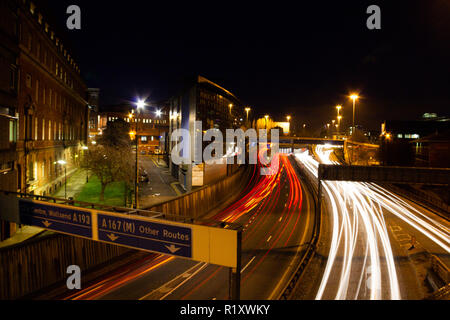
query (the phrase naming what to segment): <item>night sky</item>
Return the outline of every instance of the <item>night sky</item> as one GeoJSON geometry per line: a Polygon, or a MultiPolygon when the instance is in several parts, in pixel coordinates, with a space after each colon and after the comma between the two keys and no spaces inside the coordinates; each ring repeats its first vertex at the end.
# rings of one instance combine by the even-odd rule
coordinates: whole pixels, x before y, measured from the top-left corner
{"type": "Polygon", "coordinates": [[[344,116],[349,126],[353,111],[347,94],[358,91],[362,97],[357,106],[356,122],[370,129],[379,130],[381,121],[388,119],[417,119],[426,111],[450,116],[450,0],[334,1],[256,1],[247,3],[228,1],[150,1],[49,0],[40,1],[54,18],[53,28],[65,33],[69,40],[64,41],[65,45],[71,47],[87,85],[101,88],[101,106],[134,99],[138,96],[148,96],[150,101],[157,101],[175,94],[182,80],[188,76],[199,74],[230,90],[258,114],[268,113],[283,120],[289,113],[297,123],[305,123],[316,128],[336,118],[336,104],[344,104],[344,116]],[[65,27],[67,16],[66,9],[69,4],[78,4],[82,12],[82,31],[68,31],[65,27]],[[372,4],[379,5],[382,11],[382,30],[367,30],[367,7],[372,4]]]}

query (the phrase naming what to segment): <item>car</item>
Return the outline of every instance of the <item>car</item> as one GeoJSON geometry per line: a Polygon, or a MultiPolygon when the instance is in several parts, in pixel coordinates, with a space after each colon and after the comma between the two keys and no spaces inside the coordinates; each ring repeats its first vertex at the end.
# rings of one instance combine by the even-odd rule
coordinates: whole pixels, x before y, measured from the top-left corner
{"type": "Polygon", "coordinates": [[[149,178],[148,174],[144,173],[146,174],[141,174],[140,177],[140,182],[147,183],[149,182],[149,178]]]}

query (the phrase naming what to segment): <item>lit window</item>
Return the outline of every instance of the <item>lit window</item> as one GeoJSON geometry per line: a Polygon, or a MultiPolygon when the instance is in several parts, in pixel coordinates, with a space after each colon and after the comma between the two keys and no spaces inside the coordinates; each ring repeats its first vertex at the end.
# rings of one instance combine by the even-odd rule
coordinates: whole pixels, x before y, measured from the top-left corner
{"type": "Polygon", "coordinates": [[[9,142],[11,143],[15,143],[17,140],[17,127],[16,120],[10,120],[9,123],[9,142]]]}
{"type": "Polygon", "coordinates": [[[400,139],[404,138],[403,137],[403,134],[399,134],[396,136],[400,139]]]}
{"type": "Polygon", "coordinates": [[[412,136],[411,134],[411,138],[415,139],[419,139],[420,137],[421,136],[417,134],[413,134],[412,136]]]}

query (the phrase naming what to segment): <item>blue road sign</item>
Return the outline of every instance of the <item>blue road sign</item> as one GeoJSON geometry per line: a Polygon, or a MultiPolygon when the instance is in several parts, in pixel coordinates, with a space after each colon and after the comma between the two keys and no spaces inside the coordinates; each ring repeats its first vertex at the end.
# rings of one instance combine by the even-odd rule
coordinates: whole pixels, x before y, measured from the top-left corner
{"type": "Polygon", "coordinates": [[[167,224],[151,222],[136,219],[98,213],[98,240],[107,242],[155,252],[188,258],[192,258],[192,228],[182,227],[167,224]]]}
{"type": "Polygon", "coordinates": [[[92,217],[91,212],[87,211],[70,209],[62,206],[48,205],[20,199],[19,202],[19,210],[20,220],[22,224],[34,226],[68,234],[78,236],[89,238],[93,239],[92,230],[92,217]]]}

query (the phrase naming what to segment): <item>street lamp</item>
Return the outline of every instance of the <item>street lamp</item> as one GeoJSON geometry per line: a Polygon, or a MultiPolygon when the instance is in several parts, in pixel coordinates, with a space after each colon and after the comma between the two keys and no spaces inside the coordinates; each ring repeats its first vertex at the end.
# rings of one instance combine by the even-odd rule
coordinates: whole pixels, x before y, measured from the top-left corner
{"type": "Polygon", "coordinates": [[[339,104],[336,108],[338,112],[338,117],[340,115],[340,111],[342,108],[341,104],[340,106],[339,104]]]}
{"type": "MultiPolygon", "coordinates": [[[[357,94],[352,94],[349,98],[353,100],[353,120],[352,135],[352,139],[353,141],[353,137],[356,130],[355,127],[355,112],[356,100],[360,98],[359,97],[357,94]]],[[[352,164],[353,160],[354,146],[352,146],[352,155],[350,160],[350,164],[352,164]]]]}
{"type": "Polygon", "coordinates": [[[65,199],[67,199],[67,175],[66,168],[67,162],[63,160],[58,160],[57,163],[62,166],[64,166],[65,176],[65,199]]]}
{"type": "Polygon", "coordinates": [[[249,113],[251,110],[252,109],[248,107],[246,108],[245,109],[245,110],[247,114],[247,123],[249,120],[249,113]]]}
{"type": "Polygon", "coordinates": [[[136,151],[135,164],[135,194],[135,198],[134,209],[138,209],[138,181],[139,177],[138,156],[138,137],[139,139],[138,130],[138,117],[137,117],[140,111],[140,110],[145,108],[146,104],[144,100],[138,99],[139,100],[135,103],[137,108],[135,123],[135,132],[130,132],[130,136],[135,138],[136,151]]]}
{"type": "MultiPolygon", "coordinates": [[[[89,181],[89,168],[90,167],[86,166],[86,183],[90,182],[89,181]]],[[[86,152],[89,148],[86,146],[83,146],[82,148],[85,161],[86,159],[86,152]]]]}
{"type": "Polygon", "coordinates": [[[350,98],[353,102],[353,120],[352,133],[352,137],[355,131],[355,114],[356,100],[360,99],[358,98],[360,97],[356,94],[352,94],[350,97],[350,98]]]}

